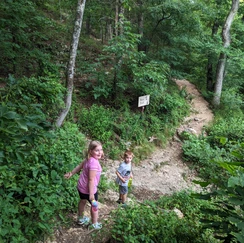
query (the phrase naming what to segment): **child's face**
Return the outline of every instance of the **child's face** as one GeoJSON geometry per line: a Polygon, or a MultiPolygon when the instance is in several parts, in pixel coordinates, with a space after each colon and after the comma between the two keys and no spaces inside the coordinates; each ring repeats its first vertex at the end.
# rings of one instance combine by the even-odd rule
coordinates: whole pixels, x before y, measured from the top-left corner
{"type": "Polygon", "coordinates": [[[100,146],[98,146],[93,150],[90,152],[90,155],[94,158],[98,160],[99,158],[100,160],[103,155],[103,151],[102,146],[98,145],[100,146]]]}
{"type": "Polygon", "coordinates": [[[129,155],[128,154],[125,158],[125,162],[128,163],[130,163],[132,160],[133,156],[129,155]]]}

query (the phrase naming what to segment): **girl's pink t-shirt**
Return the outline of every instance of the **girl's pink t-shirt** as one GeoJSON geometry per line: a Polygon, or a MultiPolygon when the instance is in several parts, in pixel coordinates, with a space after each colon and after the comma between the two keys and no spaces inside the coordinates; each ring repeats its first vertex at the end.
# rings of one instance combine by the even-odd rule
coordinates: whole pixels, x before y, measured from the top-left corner
{"type": "Polygon", "coordinates": [[[98,160],[92,157],[89,158],[89,159],[84,162],[82,174],[81,172],[78,182],[77,187],[80,192],[84,194],[89,194],[89,170],[93,170],[97,171],[94,180],[94,191],[93,189],[94,195],[97,191],[97,187],[99,183],[102,170],[102,168],[98,160]]]}

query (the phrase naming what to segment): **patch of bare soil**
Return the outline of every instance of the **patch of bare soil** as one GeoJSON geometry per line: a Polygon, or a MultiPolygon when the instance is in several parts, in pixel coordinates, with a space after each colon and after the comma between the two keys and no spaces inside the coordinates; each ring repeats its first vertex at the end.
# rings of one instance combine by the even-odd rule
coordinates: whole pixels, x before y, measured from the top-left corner
{"type": "MultiPolygon", "coordinates": [[[[198,190],[197,186],[192,181],[195,177],[195,172],[189,169],[189,167],[182,161],[182,143],[178,137],[181,132],[186,131],[199,135],[204,131],[204,126],[208,125],[213,119],[213,112],[209,109],[208,104],[203,98],[195,86],[186,80],[174,80],[180,89],[185,89],[189,97],[191,97],[191,114],[187,117],[185,119],[181,126],[177,130],[177,132],[171,141],[169,141],[165,149],[158,149],[153,153],[151,157],[141,162],[139,166],[134,168],[134,172],[135,176],[133,180],[133,184],[136,190],[145,190],[155,192],[159,192],[163,195],[187,189],[198,190]]],[[[144,194],[145,198],[148,193],[144,194]]]]}
{"type": "MultiPolygon", "coordinates": [[[[191,113],[189,117],[186,117],[183,123],[177,130],[177,132],[172,140],[168,142],[167,146],[163,149],[159,148],[148,158],[141,162],[139,166],[133,166],[133,172],[134,176],[133,181],[133,188],[129,196],[128,201],[135,199],[139,201],[148,200],[154,200],[163,195],[168,195],[178,191],[190,189],[195,190],[199,189],[192,181],[196,176],[195,172],[190,169],[182,160],[182,143],[178,136],[182,131],[186,131],[194,133],[198,135],[204,131],[204,126],[208,125],[213,119],[213,114],[208,105],[194,85],[186,80],[174,80],[180,89],[185,89],[187,93],[191,98],[191,113]]],[[[56,239],[47,241],[47,243],[88,243],[92,242],[91,237],[92,232],[85,228],[76,225],[76,215],[72,215],[73,225],[66,229],[62,228],[58,229],[54,237],[56,239]]],[[[118,193],[111,190],[104,195],[100,195],[105,202],[100,203],[99,220],[103,222],[110,217],[110,212],[118,206],[116,202],[118,198],[118,193]]],[[[121,161],[112,161],[108,160],[106,163],[107,170],[105,174],[108,179],[114,181],[116,177],[115,172],[121,161]]],[[[102,235],[100,238],[99,242],[107,242],[106,236],[102,235]]],[[[87,205],[87,214],[89,214],[89,209],[87,205]]]]}

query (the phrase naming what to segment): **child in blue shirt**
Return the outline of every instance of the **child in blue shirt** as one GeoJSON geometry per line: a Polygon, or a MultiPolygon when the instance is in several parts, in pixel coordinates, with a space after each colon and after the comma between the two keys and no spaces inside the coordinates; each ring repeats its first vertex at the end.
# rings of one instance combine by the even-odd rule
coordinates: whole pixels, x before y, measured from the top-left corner
{"type": "Polygon", "coordinates": [[[126,151],[124,154],[124,160],[119,166],[119,167],[116,172],[117,177],[116,182],[118,183],[119,187],[119,198],[117,201],[117,203],[121,204],[119,203],[125,204],[127,198],[128,190],[128,183],[130,178],[133,178],[131,163],[132,160],[134,156],[132,152],[130,151],[126,151]]]}

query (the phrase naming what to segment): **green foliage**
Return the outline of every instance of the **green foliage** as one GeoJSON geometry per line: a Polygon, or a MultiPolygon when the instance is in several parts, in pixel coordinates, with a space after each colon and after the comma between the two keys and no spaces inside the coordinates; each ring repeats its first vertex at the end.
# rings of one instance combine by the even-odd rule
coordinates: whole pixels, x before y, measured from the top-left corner
{"type": "Polygon", "coordinates": [[[0,187],[1,197],[0,201],[1,217],[1,224],[0,239],[4,242],[34,242],[43,238],[46,234],[50,234],[53,230],[55,222],[54,218],[62,214],[63,209],[74,207],[74,196],[76,192],[74,185],[67,183],[63,180],[63,174],[71,167],[72,167],[80,161],[80,154],[84,145],[84,137],[78,131],[77,126],[68,124],[56,133],[46,130],[51,127],[45,120],[45,116],[41,113],[39,109],[29,111],[29,113],[23,115],[17,112],[11,107],[4,105],[0,105],[0,119],[1,123],[0,132],[0,159],[1,163],[0,170],[0,187]]]}
{"type": "Polygon", "coordinates": [[[144,94],[151,94],[151,96],[154,96],[157,100],[161,98],[162,93],[166,90],[167,86],[166,87],[167,81],[167,76],[169,73],[169,67],[166,63],[153,61],[149,61],[151,62],[146,63],[143,65],[133,65],[132,72],[133,72],[134,80],[133,87],[135,91],[135,94],[141,95],[144,94]]]}
{"type": "Polygon", "coordinates": [[[132,141],[136,144],[140,144],[145,138],[144,124],[142,123],[144,122],[142,117],[141,114],[134,114],[131,112],[127,110],[123,112],[119,111],[115,112],[115,116],[116,118],[112,124],[112,127],[116,135],[120,137],[122,140],[127,141],[132,141]]]}
{"type": "Polygon", "coordinates": [[[131,76],[132,68],[136,66],[141,59],[143,54],[137,52],[137,44],[139,40],[139,36],[131,31],[130,23],[125,20],[123,28],[123,34],[120,35],[114,38],[110,41],[109,45],[105,46],[102,54],[96,59],[96,63],[91,63],[90,67],[86,68],[85,72],[89,74],[90,78],[89,82],[86,82],[86,87],[92,87],[91,93],[96,99],[107,98],[105,99],[112,98],[113,100],[113,104],[119,106],[121,101],[124,97],[124,95],[132,86],[131,80],[131,76]],[[94,79],[96,81],[94,84],[94,79]]]}
{"type": "MultiPolygon", "coordinates": [[[[43,235],[52,231],[57,215],[62,219],[62,210],[72,210],[77,204],[76,175],[69,180],[63,180],[63,174],[81,162],[85,139],[80,130],[90,138],[101,140],[104,144],[104,149],[109,157],[118,159],[120,152],[129,146],[135,153],[137,162],[153,150],[154,144],[161,145],[175,132],[175,128],[189,111],[189,107],[185,101],[186,95],[183,91],[179,93],[171,81],[171,76],[191,77],[204,84],[206,68],[209,60],[214,70],[216,66],[216,58],[221,50],[221,38],[219,34],[213,35],[212,27],[221,26],[226,16],[228,1],[143,1],[141,7],[131,1],[124,1],[125,12],[124,17],[131,21],[124,21],[123,32],[108,43],[106,41],[108,27],[113,27],[114,5],[95,0],[87,1],[82,32],[88,35],[79,46],[75,85],[83,99],[95,104],[89,108],[72,106],[77,111],[79,127],[66,122],[61,129],[50,131],[51,125],[63,104],[63,89],[58,76],[63,73],[62,68],[67,61],[68,52],[66,35],[71,29],[71,22],[76,1],[72,1],[22,0],[15,1],[3,0],[0,4],[0,21],[1,75],[6,76],[12,72],[17,77],[28,76],[17,80],[10,75],[5,88],[1,90],[0,125],[0,208],[1,212],[0,229],[0,242],[33,242],[44,239],[43,235]],[[150,94],[150,104],[142,115],[137,109],[138,96],[150,94]],[[144,17],[143,36],[138,35],[138,23],[137,18],[141,13],[144,17]],[[140,44],[145,45],[145,52],[137,51],[140,44]],[[150,137],[156,138],[154,143],[147,142],[150,137]]],[[[218,234],[227,241],[234,236],[243,243],[243,176],[242,172],[243,148],[243,106],[242,95],[243,59],[243,24],[240,18],[236,18],[232,34],[232,48],[228,50],[228,56],[222,101],[222,112],[216,111],[222,118],[217,117],[214,127],[206,129],[210,136],[206,138],[187,136],[183,147],[185,160],[193,162],[202,177],[211,178],[213,183],[219,186],[223,185],[223,189],[217,193],[216,208],[208,208],[210,214],[206,215],[199,211],[200,205],[189,198],[184,194],[138,207],[119,210],[115,219],[114,238],[124,239],[125,242],[215,242],[209,231],[203,229],[199,217],[211,223],[206,226],[210,228],[215,227],[218,234]],[[185,216],[181,221],[171,212],[173,205],[181,209],[185,216]],[[232,174],[227,184],[228,174],[232,174]],[[222,229],[226,229],[225,236],[222,229]]],[[[109,185],[102,175],[100,189],[105,191],[109,185]]]]}
{"type": "Polygon", "coordinates": [[[7,80],[7,86],[2,92],[1,101],[6,103],[14,101],[14,105],[18,111],[23,114],[27,114],[31,112],[35,112],[35,109],[39,108],[42,113],[48,115],[49,119],[52,120],[57,116],[59,110],[63,105],[63,94],[65,89],[59,82],[57,78],[50,74],[44,77],[40,77],[36,78],[33,77],[29,78],[15,79],[11,74],[7,80]]]}
{"type": "Polygon", "coordinates": [[[42,187],[42,183],[44,182],[45,176],[38,177],[36,183],[33,179],[33,166],[30,166],[29,161],[33,162],[37,158],[33,157],[32,146],[35,140],[37,139],[36,134],[38,133],[40,139],[45,136],[44,126],[40,124],[43,120],[42,116],[35,115],[24,117],[5,106],[1,106],[1,141],[0,145],[1,157],[1,170],[0,187],[2,197],[1,198],[1,229],[2,227],[1,238],[7,242],[11,239],[15,242],[19,242],[18,240],[25,241],[33,239],[35,233],[40,234],[41,231],[47,232],[50,231],[50,227],[47,223],[51,220],[48,217],[45,222],[43,218],[39,220],[35,219],[45,215],[45,209],[41,216],[36,210],[39,206],[43,209],[40,205],[44,202],[41,194],[37,197],[39,191],[36,186],[38,185],[42,187]],[[26,220],[27,215],[29,215],[29,221],[26,220]],[[11,225],[13,221],[15,225],[11,225]]]}
{"type": "Polygon", "coordinates": [[[237,158],[241,158],[241,162],[237,163],[233,162],[216,161],[223,169],[227,170],[230,175],[228,179],[227,178],[228,183],[221,183],[220,179],[219,177],[218,181],[209,179],[208,183],[214,183],[218,185],[217,189],[211,193],[199,196],[205,200],[214,201],[215,207],[210,209],[202,209],[202,213],[209,214],[215,216],[212,220],[203,219],[202,222],[206,225],[204,227],[213,228],[215,233],[215,237],[222,240],[230,242],[244,242],[244,235],[243,226],[244,218],[243,214],[244,210],[243,196],[244,182],[244,177],[243,150],[244,144],[241,144],[241,148],[237,150],[232,154],[237,158]]]}
{"type": "Polygon", "coordinates": [[[188,112],[188,106],[182,97],[175,91],[171,91],[174,98],[170,99],[170,95],[165,95],[166,102],[158,107],[156,111],[157,107],[153,105],[153,107],[148,106],[144,113],[136,113],[127,109],[121,109],[117,110],[100,105],[101,106],[95,104],[87,108],[82,106],[78,112],[79,117],[78,122],[81,131],[89,137],[95,139],[102,141],[107,154],[109,157],[114,158],[119,155],[119,153],[127,148],[135,149],[136,148],[142,152],[142,156],[137,157],[141,159],[151,151],[154,144],[148,146],[148,141],[150,137],[156,137],[156,145],[161,145],[165,143],[167,137],[169,137],[173,135],[176,126],[188,112]],[[166,110],[165,114],[160,113],[160,109],[166,110]],[[143,147],[138,148],[138,145],[143,147]],[[144,154],[143,150],[147,151],[144,154]]]}
{"type": "Polygon", "coordinates": [[[41,12],[35,2],[36,1],[28,0],[11,1],[3,0],[0,4],[0,13],[1,17],[0,24],[0,29],[1,33],[0,38],[0,47],[2,51],[0,56],[1,72],[5,75],[12,73],[19,77],[23,75],[29,76],[34,72],[38,75],[42,75],[49,69],[53,69],[58,70],[54,66],[51,58],[54,57],[52,51],[56,53],[55,47],[48,43],[48,40],[54,36],[55,30],[55,22],[50,19],[41,12]]]}
{"type": "Polygon", "coordinates": [[[94,104],[89,108],[82,107],[79,113],[79,116],[78,123],[82,132],[87,135],[88,135],[94,139],[94,140],[98,140],[102,142],[108,141],[111,137],[112,135],[112,131],[110,130],[111,126],[112,117],[112,113],[110,109],[106,109],[105,107],[94,104]]]}
{"type": "MultiPolygon", "coordinates": [[[[183,97],[182,98],[176,90],[175,92],[167,93],[164,94],[163,100],[161,104],[157,104],[159,105],[158,109],[157,114],[159,117],[163,116],[164,123],[167,124],[168,122],[173,124],[176,125],[182,120],[182,118],[189,114],[189,105],[185,100],[183,97]]],[[[170,89],[170,88],[171,87],[167,88],[170,89]]]]}
{"type": "Polygon", "coordinates": [[[243,115],[241,116],[230,116],[226,118],[222,117],[223,118],[219,117],[213,125],[209,128],[208,129],[209,136],[213,137],[211,138],[220,137],[225,137],[231,140],[243,141],[244,139],[243,135],[244,133],[244,124],[243,115]]]}
{"type": "Polygon", "coordinates": [[[100,178],[100,181],[98,186],[100,194],[101,193],[103,193],[107,191],[110,187],[109,183],[108,183],[107,179],[104,175],[103,173],[100,178]]]}
{"type": "MultiPolygon", "coordinates": [[[[63,127],[53,132],[53,138],[49,139],[46,143],[40,143],[37,148],[36,151],[41,161],[45,162],[46,166],[51,169],[57,172],[57,173],[61,179],[64,173],[72,170],[76,166],[82,162],[85,157],[84,152],[86,148],[86,142],[85,137],[78,129],[77,125],[66,122],[63,127]]],[[[62,181],[62,185],[56,189],[58,194],[61,198],[59,200],[60,205],[59,206],[60,209],[72,209],[76,208],[77,194],[77,190],[75,186],[74,186],[77,182],[77,178],[73,177],[68,181],[62,181]]]]}
{"type": "Polygon", "coordinates": [[[133,242],[163,242],[167,243],[176,242],[216,242],[210,232],[203,229],[201,225],[198,221],[200,216],[200,207],[204,205],[201,201],[191,198],[188,194],[182,193],[171,197],[163,197],[157,201],[153,202],[151,201],[140,204],[129,206],[124,209],[120,208],[114,212],[114,223],[111,230],[113,239],[116,239],[116,242],[126,242],[124,243],[133,242]],[[180,210],[184,212],[184,218],[179,219],[173,209],[180,206],[180,210]]]}
{"type": "Polygon", "coordinates": [[[220,109],[216,111],[216,115],[218,114],[225,118],[232,117],[244,116],[243,115],[243,97],[238,90],[238,85],[235,86],[237,87],[228,87],[228,89],[223,91],[221,97],[221,108],[218,108],[220,109]]]}
{"type": "Polygon", "coordinates": [[[167,77],[169,73],[169,67],[165,62],[145,60],[145,53],[137,51],[137,46],[139,42],[139,36],[133,32],[129,22],[125,21],[123,28],[123,34],[120,35],[112,39],[107,46],[105,46],[103,51],[96,60],[97,61],[85,66],[84,72],[88,74],[89,80],[85,84],[85,88],[89,90],[90,94],[96,99],[103,102],[105,101],[114,107],[125,109],[132,107],[137,103],[138,97],[147,94],[153,96],[155,100],[160,100],[162,92],[166,89],[167,77]]]}
{"type": "Polygon", "coordinates": [[[223,170],[219,167],[220,166],[214,162],[220,160],[224,158],[229,161],[232,156],[228,154],[229,150],[225,148],[221,148],[216,146],[211,146],[211,138],[207,138],[203,137],[189,136],[189,140],[185,140],[182,147],[184,155],[184,159],[192,163],[192,167],[198,172],[200,177],[207,179],[212,178],[213,180],[218,179],[223,182],[226,180],[226,176],[223,170]]]}

